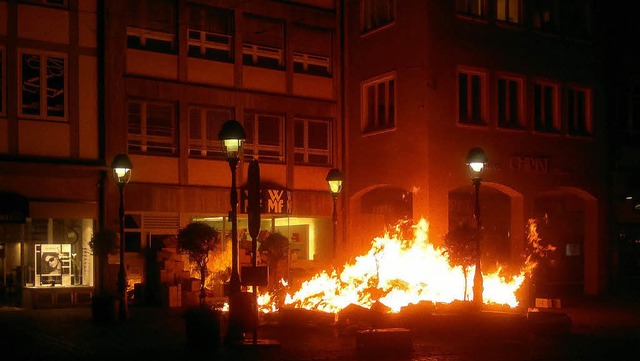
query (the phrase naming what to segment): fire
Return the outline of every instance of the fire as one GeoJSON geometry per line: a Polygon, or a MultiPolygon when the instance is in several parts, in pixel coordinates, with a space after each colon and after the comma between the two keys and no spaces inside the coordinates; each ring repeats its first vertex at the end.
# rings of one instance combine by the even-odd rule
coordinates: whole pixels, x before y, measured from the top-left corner
{"type": "MultiPolygon", "coordinates": [[[[451,265],[445,249],[434,246],[428,239],[428,222],[422,218],[414,227],[414,239],[401,239],[401,231],[376,238],[367,254],[357,257],[354,262],[345,264],[340,274],[337,270],[320,272],[302,284],[299,290],[291,294],[287,293],[284,302],[285,306],[337,313],[352,303],[368,308],[378,301],[388,307],[391,312],[399,312],[402,307],[424,301],[450,303],[456,300],[464,300],[465,290],[464,270],[461,266],[451,265]]],[[[507,305],[511,307],[517,307],[516,292],[535,267],[536,263],[529,255],[516,276],[505,276],[501,267],[491,273],[483,274],[484,287],[483,302],[487,304],[507,305]]],[[[528,221],[528,241],[536,253],[541,248],[535,221],[528,221]]],[[[263,313],[278,310],[270,294],[262,294],[258,302],[263,313]]],[[[467,269],[467,287],[466,294],[472,294],[473,276],[476,268],[472,266],[467,269]]]]}

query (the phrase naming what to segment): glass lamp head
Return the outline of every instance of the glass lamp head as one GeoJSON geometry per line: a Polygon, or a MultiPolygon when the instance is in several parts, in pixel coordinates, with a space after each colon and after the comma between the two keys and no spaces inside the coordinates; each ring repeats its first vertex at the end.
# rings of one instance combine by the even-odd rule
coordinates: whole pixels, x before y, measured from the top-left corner
{"type": "Polygon", "coordinates": [[[327,181],[329,185],[330,191],[333,195],[336,195],[340,193],[342,188],[343,177],[342,173],[339,169],[333,168],[331,169],[330,169],[327,175],[326,180],[327,181]]]}
{"type": "Polygon", "coordinates": [[[114,178],[118,184],[118,185],[122,185],[126,184],[130,181],[132,168],[132,162],[126,154],[117,154],[114,158],[111,164],[111,168],[113,173],[114,178]]]}
{"type": "Polygon", "coordinates": [[[222,149],[228,160],[238,159],[242,156],[244,143],[246,136],[243,126],[235,120],[229,120],[223,124],[219,133],[218,137],[222,142],[222,149]]]}

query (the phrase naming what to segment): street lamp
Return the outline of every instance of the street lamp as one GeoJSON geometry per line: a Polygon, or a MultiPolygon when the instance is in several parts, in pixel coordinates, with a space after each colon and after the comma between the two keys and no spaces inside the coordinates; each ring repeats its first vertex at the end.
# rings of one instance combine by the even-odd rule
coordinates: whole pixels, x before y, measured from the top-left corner
{"type": "Polygon", "coordinates": [[[480,240],[481,236],[480,232],[481,228],[480,216],[479,189],[481,183],[483,170],[487,162],[487,159],[484,152],[481,148],[475,147],[468,151],[466,158],[466,163],[470,169],[471,179],[475,189],[474,216],[476,223],[475,242],[476,240],[476,260],[473,289],[474,297],[473,301],[477,306],[481,306],[483,302],[482,298],[483,288],[483,281],[480,262],[480,240]]]}
{"type": "Polygon", "coordinates": [[[329,170],[326,179],[329,185],[330,191],[333,197],[333,213],[332,217],[333,223],[333,244],[332,246],[333,256],[334,260],[336,256],[336,246],[337,242],[336,238],[337,230],[337,198],[342,189],[343,175],[339,169],[333,168],[329,170]]]}
{"type": "Polygon", "coordinates": [[[126,320],[128,315],[128,309],[126,292],[127,286],[125,266],[125,244],[124,221],[125,216],[124,205],[124,186],[130,181],[132,170],[132,162],[126,154],[119,154],[114,157],[111,166],[113,176],[118,186],[120,199],[119,204],[119,225],[120,237],[119,260],[120,260],[118,278],[118,291],[120,295],[119,314],[119,320],[126,320]]]}
{"type": "Polygon", "coordinates": [[[228,214],[232,224],[231,232],[232,240],[232,267],[228,290],[229,304],[229,323],[226,338],[227,342],[234,343],[241,341],[243,337],[240,322],[239,308],[240,286],[240,280],[238,267],[239,259],[238,239],[237,230],[237,211],[238,199],[236,187],[236,171],[239,160],[242,157],[244,142],[246,135],[242,125],[237,120],[229,120],[223,124],[217,138],[222,141],[222,149],[226,157],[230,167],[231,173],[231,185],[230,200],[231,210],[228,214]]]}

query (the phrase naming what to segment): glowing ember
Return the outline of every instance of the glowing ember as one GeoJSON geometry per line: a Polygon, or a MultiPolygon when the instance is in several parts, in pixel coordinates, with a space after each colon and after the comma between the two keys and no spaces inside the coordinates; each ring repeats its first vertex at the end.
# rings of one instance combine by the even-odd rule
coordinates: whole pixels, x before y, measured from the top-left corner
{"type": "MultiPolygon", "coordinates": [[[[398,234],[376,238],[367,254],[356,258],[352,264],[345,264],[339,275],[335,269],[331,273],[323,271],[302,284],[299,290],[292,294],[287,294],[283,304],[294,307],[336,313],[351,304],[355,304],[369,308],[377,301],[390,308],[392,312],[398,312],[402,307],[424,301],[450,303],[455,300],[464,300],[464,289],[465,285],[462,267],[450,265],[445,249],[436,247],[428,241],[428,222],[422,218],[414,227],[414,238],[410,240],[400,239],[398,234]]],[[[483,274],[484,284],[483,301],[487,303],[506,305],[513,307],[518,305],[515,293],[537,264],[528,256],[517,275],[508,277],[501,274],[502,268],[492,273],[483,274]]],[[[541,248],[534,221],[528,221],[528,240],[535,253],[540,252],[541,248]]],[[[263,294],[258,301],[260,308],[264,313],[277,310],[271,295],[263,294]]],[[[473,266],[467,269],[468,279],[472,279],[475,270],[473,266]]],[[[467,294],[472,294],[472,281],[467,284],[467,294]]]]}

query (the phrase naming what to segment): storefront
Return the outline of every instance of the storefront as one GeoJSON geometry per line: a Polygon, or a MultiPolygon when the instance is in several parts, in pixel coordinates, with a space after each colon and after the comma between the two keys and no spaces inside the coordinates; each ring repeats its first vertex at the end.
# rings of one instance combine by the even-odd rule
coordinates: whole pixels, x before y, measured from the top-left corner
{"type": "Polygon", "coordinates": [[[95,203],[48,202],[28,201],[26,197],[4,192],[3,200],[8,200],[3,206],[0,227],[0,233],[3,251],[1,267],[2,283],[2,304],[30,308],[65,307],[77,306],[90,304],[93,291],[93,258],[89,244],[94,227],[95,203]]]}

